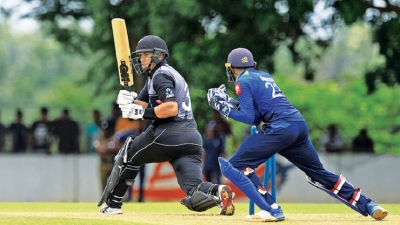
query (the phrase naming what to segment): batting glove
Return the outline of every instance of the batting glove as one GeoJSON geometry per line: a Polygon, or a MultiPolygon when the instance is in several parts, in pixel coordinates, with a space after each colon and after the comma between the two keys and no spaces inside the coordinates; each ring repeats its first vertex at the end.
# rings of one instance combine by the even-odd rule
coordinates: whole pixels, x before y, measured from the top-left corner
{"type": "Polygon", "coordinates": [[[118,95],[116,103],[120,105],[126,105],[134,102],[134,99],[137,97],[137,93],[133,92],[130,92],[126,90],[120,90],[118,95]]]}
{"type": "Polygon", "coordinates": [[[143,120],[144,110],[143,106],[136,104],[132,103],[130,104],[120,104],[119,106],[121,110],[123,119],[124,118],[127,118],[137,120],[141,119],[142,120],[143,120]]]}

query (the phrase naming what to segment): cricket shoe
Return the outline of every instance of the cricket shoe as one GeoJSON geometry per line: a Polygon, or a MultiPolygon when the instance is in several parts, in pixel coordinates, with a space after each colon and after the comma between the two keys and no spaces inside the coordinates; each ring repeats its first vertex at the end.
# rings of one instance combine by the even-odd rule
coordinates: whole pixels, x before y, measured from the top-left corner
{"type": "Polygon", "coordinates": [[[269,213],[269,212],[264,210],[260,210],[260,211],[253,215],[247,215],[245,216],[245,220],[251,222],[275,222],[280,221],[269,213]]]}
{"type": "Polygon", "coordinates": [[[272,216],[276,218],[278,220],[276,221],[281,221],[285,220],[285,217],[282,210],[280,206],[279,205],[277,209],[273,209],[271,208],[269,212],[271,215],[272,216]]]}
{"type": "Polygon", "coordinates": [[[233,204],[233,200],[235,196],[235,194],[232,190],[230,186],[224,185],[219,185],[218,190],[218,195],[220,202],[220,215],[229,215],[229,216],[234,214],[235,208],[233,204]]]}
{"type": "Polygon", "coordinates": [[[377,220],[382,220],[387,216],[388,212],[388,211],[384,209],[377,204],[372,201],[368,203],[367,202],[366,206],[368,214],[373,218],[377,220]]]}
{"type": "Polygon", "coordinates": [[[109,215],[118,214],[123,214],[122,209],[120,208],[114,208],[110,207],[106,204],[104,204],[104,205],[100,210],[101,213],[106,214],[111,214],[109,215]]]}

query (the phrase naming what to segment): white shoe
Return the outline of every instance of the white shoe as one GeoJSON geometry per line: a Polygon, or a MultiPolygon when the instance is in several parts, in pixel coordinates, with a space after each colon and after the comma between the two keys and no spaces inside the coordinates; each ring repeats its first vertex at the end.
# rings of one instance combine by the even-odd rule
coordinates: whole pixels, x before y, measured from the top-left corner
{"type": "Polygon", "coordinates": [[[112,208],[105,204],[104,205],[100,210],[100,212],[104,214],[108,214],[112,215],[113,214],[123,214],[122,209],[120,208],[112,208]]]}
{"type": "Polygon", "coordinates": [[[218,190],[218,195],[220,202],[220,215],[229,215],[229,216],[234,214],[235,208],[233,204],[233,201],[235,194],[232,190],[228,185],[219,185],[218,190]]]}
{"type": "Polygon", "coordinates": [[[278,221],[278,219],[272,216],[268,211],[262,210],[253,215],[249,215],[245,216],[245,220],[247,221],[254,222],[273,222],[278,221]]]}

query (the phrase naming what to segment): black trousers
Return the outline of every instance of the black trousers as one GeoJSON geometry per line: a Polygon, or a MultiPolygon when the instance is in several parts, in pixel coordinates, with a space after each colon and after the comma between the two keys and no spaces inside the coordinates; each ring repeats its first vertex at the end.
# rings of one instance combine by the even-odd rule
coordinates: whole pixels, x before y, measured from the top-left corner
{"type": "Polygon", "coordinates": [[[121,174],[120,181],[125,180],[131,180],[136,178],[140,166],[147,163],[170,162],[176,174],[177,181],[183,191],[187,194],[195,186],[197,186],[202,183],[202,156],[203,152],[202,143],[202,137],[196,128],[184,128],[157,126],[159,127],[149,126],[143,133],[135,138],[128,150],[127,165],[123,169],[121,174]]]}

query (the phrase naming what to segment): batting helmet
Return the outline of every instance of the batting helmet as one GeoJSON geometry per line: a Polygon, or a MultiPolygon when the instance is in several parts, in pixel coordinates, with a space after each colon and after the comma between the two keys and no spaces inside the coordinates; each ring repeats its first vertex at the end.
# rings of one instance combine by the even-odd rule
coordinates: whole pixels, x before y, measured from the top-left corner
{"type": "Polygon", "coordinates": [[[167,57],[169,54],[167,45],[165,41],[159,37],[154,35],[149,35],[144,37],[140,40],[139,41],[136,47],[136,51],[133,53],[145,52],[149,52],[154,51],[152,52],[158,51],[166,54],[167,57]]]}
{"type": "MultiPolygon", "coordinates": [[[[136,50],[131,54],[138,54],[141,52],[154,52],[153,56],[151,58],[153,63],[157,64],[163,61],[159,59],[160,54],[164,54],[164,59],[168,57],[169,53],[167,45],[165,41],[159,37],[154,35],[148,35],[139,40],[138,45],[137,43],[136,50]]],[[[135,56],[137,57],[131,57],[132,59],[132,66],[138,74],[144,73],[145,72],[150,68],[151,64],[149,64],[149,67],[145,69],[142,69],[141,65],[140,56],[135,56]]]]}

